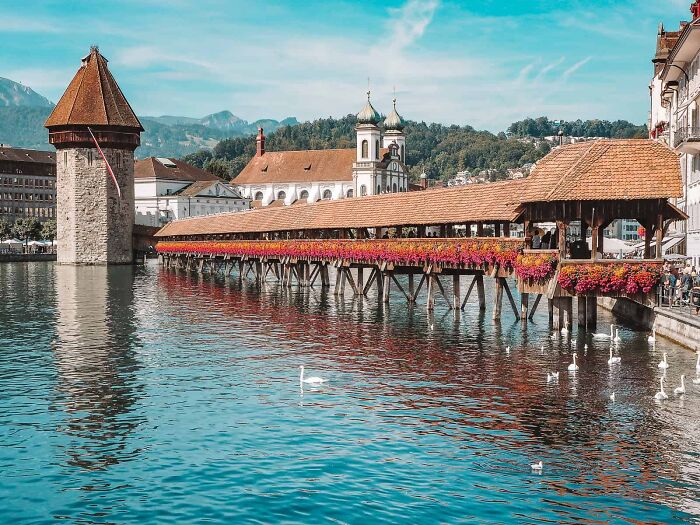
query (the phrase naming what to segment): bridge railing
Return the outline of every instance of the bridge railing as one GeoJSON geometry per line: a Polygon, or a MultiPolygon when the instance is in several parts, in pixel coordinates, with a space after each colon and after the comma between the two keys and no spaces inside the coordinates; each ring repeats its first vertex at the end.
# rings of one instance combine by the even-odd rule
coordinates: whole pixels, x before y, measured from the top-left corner
{"type": "Polygon", "coordinates": [[[297,261],[332,262],[341,260],[345,262],[370,265],[388,263],[398,266],[419,266],[435,264],[445,268],[474,268],[487,270],[496,267],[512,272],[524,245],[523,239],[482,237],[478,238],[414,238],[347,240],[328,239],[322,240],[280,240],[258,241],[241,240],[225,241],[160,241],[157,246],[158,253],[166,255],[185,255],[209,257],[250,258],[297,261]]]}

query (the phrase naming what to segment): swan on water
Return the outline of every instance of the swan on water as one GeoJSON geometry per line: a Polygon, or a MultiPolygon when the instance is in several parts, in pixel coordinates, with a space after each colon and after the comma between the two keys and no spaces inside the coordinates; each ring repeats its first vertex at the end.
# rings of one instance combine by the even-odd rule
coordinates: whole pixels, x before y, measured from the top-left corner
{"type": "Polygon", "coordinates": [[[549,373],[548,371],[547,376],[547,381],[548,383],[552,381],[558,381],[559,377],[559,372],[553,372],[549,373]]]}
{"type": "Polygon", "coordinates": [[[663,388],[664,382],[664,378],[660,376],[660,391],[656,393],[654,397],[655,397],[656,400],[664,400],[668,399],[668,395],[665,392],[663,388]]]}
{"type": "Polygon", "coordinates": [[[614,336],[614,326],[612,323],[610,326],[610,333],[594,333],[593,336],[594,339],[610,339],[612,340],[614,336]]]}
{"type": "Polygon", "coordinates": [[[613,340],[615,343],[619,343],[623,340],[622,339],[619,334],[619,329],[615,329],[615,336],[613,340]]]}
{"type": "Polygon", "coordinates": [[[648,336],[648,343],[653,344],[656,342],[656,330],[657,329],[653,328],[652,333],[652,335],[648,336]]]}
{"type": "Polygon", "coordinates": [[[323,378],[315,376],[308,377],[304,378],[304,365],[299,365],[300,373],[300,383],[310,384],[314,385],[318,385],[326,382],[327,380],[323,378]]]}
{"type": "Polygon", "coordinates": [[[542,471],[543,469],[543,462],[541,461],[537,462],[539,463],[535,463],[530,465],[532,470],[537,471],[542,471]]]}
{"type": "Polygon", "coordinates": [[[664,369],[668,369],[669,367],[669,365],[667,359],[667,353],[663,353],[663,360],[658,364],[658,368],[664,369]]]}
{"type": "Polygon", "coordinates": [[[616,396],[615,392],[612,392],[609,397],[610,397],[610,400],[614,402],[616,398],[616,396]]]}
{"type": "Polygon", "coordinates": [[[611,346],[610,351],[610,356],[608,362],[609,365],[621,363],[621,357],[617,356],[613,356],[613,350],[611,346]]]}
{"type": "Polygon", "coordinates": [[[579,370],[579,368],[576,363],[576,360],[577,354],[575,351],[572,355],[573,361],[572,363],[568,365],[568,371],[575,371],[579,370]]]}
{"type": "Polygon", "coordinates": [[[684,394],[686,393],[685,380],[685,375],[681,375],[681,386],[675,388],[674,390],[674,394],[679,395],[684,394]]]}
{"type": "Polygon", "coordinates": [[[567,334],[569,332],[568,327],[568,321],[565,317],[564,322],[564,326],[561,330],[562,335],[563,334],[567,334]]]}

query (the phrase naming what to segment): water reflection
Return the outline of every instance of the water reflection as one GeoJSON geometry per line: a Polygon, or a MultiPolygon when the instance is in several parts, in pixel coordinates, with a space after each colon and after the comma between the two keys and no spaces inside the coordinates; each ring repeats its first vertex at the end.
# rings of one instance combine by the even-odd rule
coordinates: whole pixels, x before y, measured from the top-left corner
{"type": "Polygon", "coordinates": [[[127,267],[81,267],[57,265],[54,270],[58,305],[56,325],[56,338],[53,345],[57,379],[52,408],[67,415],[58,429],[71,438],[65,448],[68,466],[91,470],[100,470],[136,457],[139,449],[129,442],[129,436],[144,419],[130,414],[143,389],[137,378],[139,363],[135,356],[135,348],[139,345],[133,311],[133,298],[134,269],[127,267]]]}

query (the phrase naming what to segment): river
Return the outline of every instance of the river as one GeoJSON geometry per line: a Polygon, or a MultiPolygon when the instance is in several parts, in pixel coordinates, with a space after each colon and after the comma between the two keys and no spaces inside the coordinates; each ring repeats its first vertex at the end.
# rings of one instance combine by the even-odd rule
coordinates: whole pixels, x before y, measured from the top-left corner
{"type": "MultiPolygon", "coordinates": [[[[523,523],[700,523],[700,386],[693,385],[695,355],[662,338],[651,348],[645,334],[621,325],[620,365],[607,366],[609,343],[574,332],[581,370],[570,375],[572,339],[548,332],[544,306],[524,332],[505,307],[501,325],[470,304],[458,322],[439,300],[434,316],[428,318],[423,304],[409,309],[397,293],[385,310],[372,297],[361,304],[316,290],[289,292],[269,283],[261,292],[253,282],[163,272],[155,263],[144,267],[80,268],[44,263],[0,264],[0,523],[9,523],[221,523],[523,523]],[[668,352],[667,402],[655,402],[662,352],[668,352]],[[322,388],[300,388],[298,366],[303,364],[308,372],[330,380],[322,388]],[[689,390],[682,398],[672,395],[684,372],[689,390]],[[559,381],[547,383],[548,370],[561,370],[559,381]],[[542,460],[543,472],[533,472],[529,464],[542,460]]],[[[599,310],[600,332],[614,321],[606,311],[599,310]]]]}

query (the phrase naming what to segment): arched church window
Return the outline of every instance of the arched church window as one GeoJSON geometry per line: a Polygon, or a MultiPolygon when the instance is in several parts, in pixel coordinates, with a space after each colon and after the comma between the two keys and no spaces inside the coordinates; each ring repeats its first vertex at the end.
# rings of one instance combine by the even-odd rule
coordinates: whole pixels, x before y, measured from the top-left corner
{"type": "Polygon", "coordinates": [[[277,195],[277,199],[280,200],[284,200],[286,197],[286,193],[283,191],[279,191],[277,195]]]}
{"type": "Polygon", "coordinates": [[[405,145],[401,145],[401,149],[400,158],[405,164],[405,145]]]}
{"type": "Polygon", "coordinates": [[[367,194],[367,189],[366,185],[361,185],[360,190],[360,195],[362,196],[366,196],[367,194]]]}
{"type": "Polygon", "coordinates": [[[353,190],[354,189],[348,189],[346,193],[346,197],[348,198],[352,198],[354,193],[353,190]]]}
{"type": "Polygon", "coordinates": [[[332,194],[331,190],[328,189],[323,192],[322,197],[323,200],[329,200],[332,198],[332,194]]]}
{"type": "Polygon", "coordinates": [[[375,158],[377,159],[381,158],[379,156],[380,153],[379,140],[376,140],[375,145],[375,158]]]}
{"type": "Polygon", "coordinates": [[[309,195],[309,193],[307,190],[303,190],[300,194],[300,199],[308,199],[309,195]]]}
{"type": "Polygon", "coordinates": [[[259,191],[255,193],[254,200],[259,201],[261,201],[263,198],[263,192],[259,191]]]}
{"type": "Polygon", "coordinates": [[[368,158],[368,141],[363,139],[361,149],[362,147],[362,158],[364,159],[368,158]]]}
{"type": "Polygon", "coordinates": [[[397,184],[395,183],[393,183],[393,185],[392,189],[395,194],[397,191],[397,184]]]}

